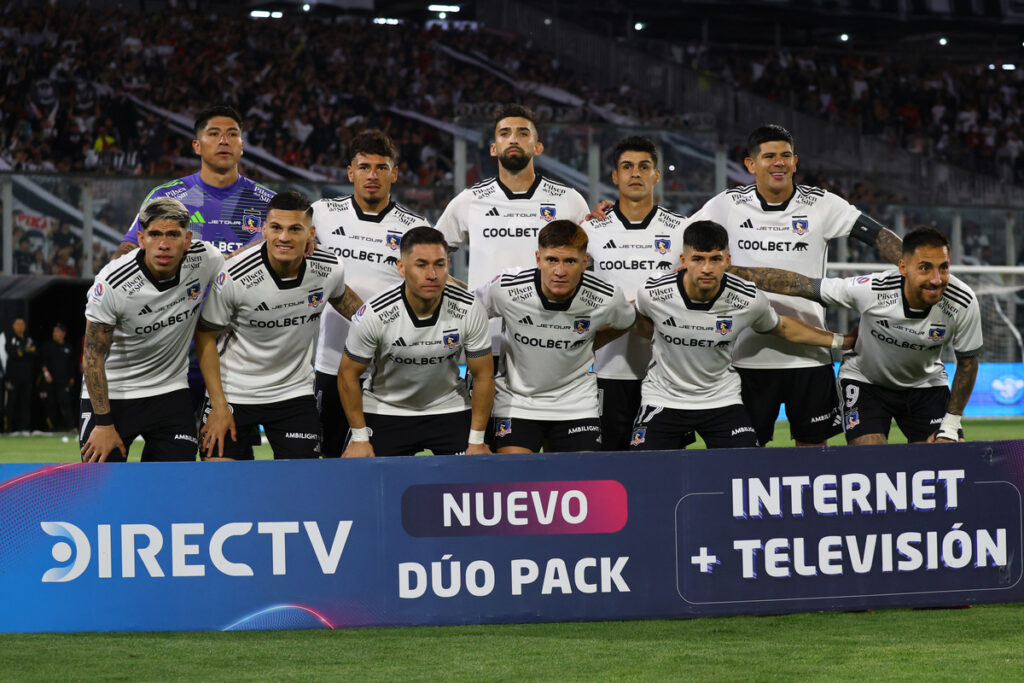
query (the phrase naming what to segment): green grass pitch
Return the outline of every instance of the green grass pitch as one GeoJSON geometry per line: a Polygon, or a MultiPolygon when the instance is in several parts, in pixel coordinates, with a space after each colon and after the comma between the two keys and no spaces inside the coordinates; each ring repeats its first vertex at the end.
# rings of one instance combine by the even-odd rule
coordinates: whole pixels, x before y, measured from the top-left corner
{"type": "MultiPolygon", "coordinates": [[[[1024,605],[992,605],[963,610],[888,610],[864,613],[824,613],[766,617],[742,617],[614,622],[262,632],[200,633],[0,634],[0,681],[109,679],[124,680],[554,680],[881,680],[1019,680],[1024,678],[1024,605]]],[[[58,437],[0,437],[0,462],[76,462],[76,439],[70,434],[66,444],[58,437]]],[[[967,420],[964,428],[970,440],[1024,439],[1024,420],[967,420]]],[[[780,423],[773,446],[791,445],[785,423],[780,423]]],[[[265,445],[257,457],[271,457],[265,445]]],[[[894,427],[893,443],[902,441],[894,427]]],[[[141,443],[131,448],[137,458],[141,443]]]]}

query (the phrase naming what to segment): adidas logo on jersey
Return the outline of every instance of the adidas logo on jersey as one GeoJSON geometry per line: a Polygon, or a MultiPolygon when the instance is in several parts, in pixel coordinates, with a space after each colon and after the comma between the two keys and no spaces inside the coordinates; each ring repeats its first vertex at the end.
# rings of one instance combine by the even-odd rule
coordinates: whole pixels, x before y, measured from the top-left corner
{"type": "Polygon", "coordinates": [[[879,319],[881,320],[876,320],[876,323],[880,326],[886,328],[890,328],[889,324],[887,320],[883,320],[879,319]]]}
{"type": "Polygon", "coordinates": [[[533,322],[531,316],[526,316],[518,321],[521,324],[529,325],[533,325],[533,322]]]}
{"type": "Polygon", "coordinates": [[[669,318],[665,320],[662,324],[666,326],[676,327],[677,325],[676,321],[675,321],[674,317],[669,317],[669,318]]]}
{"type": "Polygon", "coordinates": [[[407,344],[403,338],[399,336],[399,338],[391,344],[394,346],[403,347],[407,347],[407,344]]]}
{"type": "Polygon", "coordinates": [[[268,311],[270,310],[268,306],[265,302],[260,302],[260,304],[255,307],[256,312],[257,311],[268,311]]]}
{"type": "Polygon", "coordinates": [[[484,215],[488,216],[491,216],[496,217],[501,215],[497,207],[493,207],[484,215]]]}
{"type": "Polygon", "coordinates": [[[604,246],[605,249],[612,249],[617,248],[613,240],[609,240],[604,246]]]}
{"type": "Polygon", "coordinates": [[[345,236],[346,234],[343,228],[344,227],[339,226],[338,228],[334,230],[331,234],[336,235],[345,236]]]}
{"type": "Polygon", "coordinates": [[[149,314],[153,312],[150,306],[147,304],[139,311],[138,315],[144,315],[149,314]]]}
{"type": "Polygon", "coordinates": [[[747,220],[743,222],[740,226],[741,228],[748,229],[753,229],[753,225],[751,220],[747,218],[747,220]]]}

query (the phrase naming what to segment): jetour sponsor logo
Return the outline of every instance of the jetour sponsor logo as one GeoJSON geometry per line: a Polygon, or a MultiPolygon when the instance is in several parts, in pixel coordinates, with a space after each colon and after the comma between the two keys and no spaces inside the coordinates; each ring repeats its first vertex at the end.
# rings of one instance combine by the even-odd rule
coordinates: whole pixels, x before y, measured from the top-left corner
{"type": "Polygon", "coordinates": [[[628,499],[626,489],[620,482],[612,480],[585,481],[506,482],[415,485],[405,490],[402,496],[402,522],[406,532],[416,537],[532,535],[615,533],[624,527],[628,518],[628,499]]]}

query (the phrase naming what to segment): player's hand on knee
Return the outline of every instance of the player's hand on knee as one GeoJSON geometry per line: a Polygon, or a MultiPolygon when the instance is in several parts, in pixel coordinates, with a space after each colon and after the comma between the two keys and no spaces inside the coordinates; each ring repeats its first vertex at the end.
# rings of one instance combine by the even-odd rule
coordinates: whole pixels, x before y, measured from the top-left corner
{"type": "Polygon", "coordinates": [[[585,220],[605,220],[608,211],[614,206],[614,202],[607,200],[600,200],[593,208],[591,212],[585,218],[585,220]]]}
{"type": "Polygon", "coordinates": [[[468,444],[465,453],[467,455],[478,455],[491,454],[492,452],[487,445],[488,444],[482,443],[484,444],[468,444]]]}
{"type": "Polygon", "coordinates": [[[369,441],[351,441],[342,454],[342,458],[356,458],[375,457],[374,451],[369,441]]]}
{"type": "Polygon", "coordinates": [[[214,407],[206,417],[205,423],[200,431],[200,447],[205,459],[215,455],[223,458],[226,434],[230,433],[232,441],[237,441],[237,433],[234,420],[230,409],[214,407]]]}
{"type": "Polygon", "coordinates": [[[83,462],[105,462],[109,456],[114,450],[119,450],[126,459],[128,450],[113,425],[96,425],[80,450],[83,462]]]}

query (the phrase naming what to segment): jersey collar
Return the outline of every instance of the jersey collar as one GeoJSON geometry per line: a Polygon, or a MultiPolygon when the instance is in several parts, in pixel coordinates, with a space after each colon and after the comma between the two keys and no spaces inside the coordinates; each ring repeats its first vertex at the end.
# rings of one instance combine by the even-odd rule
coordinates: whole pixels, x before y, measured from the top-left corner
{"type": "Polygon", "coordinates": [[[416,314],[411,307],[406,295],[406,283],[403,281],[401,285],[401,298],[410,319],[415,328],[424,328],[436,325],[444,302],[444,290],[442,290],[438,305],[433,313],[430,317],[423,319],[418,318],[416,314]]]}
{"type": "Polygon", "coordinates": [[[524,193],[516,193],[512,191],[505,185],[501,181],[499,176],[495,178],[498,186],[509,200],[515,200],[520,199],[527,200],[531,199],[542,180],[542,176],[539,172],[535,172],[535,180],[529,189],[524,193]]]}
{"type": "Polygon", "coordinates": [[[367,222],[378,223],[382,222],[395,205],[394,201],[389,199],[389,202],[383,210],[376,214],[366,214],[360,207],[354,196],[352,199],[352,204],[357,217],[359,220],[367,222]]]}
{"type": "Polygon", "coordinates": [[[767,212],[774,211],[778,212],[785,211],[796,193],[796,187],[794,183],[792,193],[785,201],[780,204],[776,205],[769,204],[759,191],[757,190],[755,184],[755,193],[760,203],[762,210],[767,212]]]}
{"type": "Polygon", "coordinates": [[[928,317],[932,307],[930,306],[920,311],[911,310],[907,301],[905,292],[906,278],[901,276],[900,287],[900,292],[904,316],[909,319],[923,319],[928,317]]]}
{"type": "Polygon", "coordinates": [[[620,221],[627,230],[643,230],[648,227],[656,214],[659,207],[656,203],[650,212],[644,218],[641,222],[637,223],[631,222],[622,212],[617,201],[613,206],[612,210],[618,217],[620,221]]]}
{"type": "Polygon", "coordinates": [[[683,280],[686,269],[678,271],[676,280],[677,286],[683,301],[687,309],[692,310],[709,311],[716,302],[726,287],[726,280],[730,277],[727,273],[723,275],[723,279],[718,290],[712,299],[708,301],[692,301],[686,293],[683,280]]]}
{"type": "Polygon", "coordinates": [[[179,263],[174,277],[168,281],[162,282],[157,280],[146,264],[144,257],[146,252],[142,249],[138,249],[136,255],[136,260],[143,274],[158,291],[163,292],[178,286],[180,283],[180,273],[182,265],[184,262],[184,255],[179,263]]]}
{"type": "Polygon", "coordinates": [[[303,256],[297,276],[297,277],[291,280],[285,281],[281,279],[273,268],[269,261],[267,245],[265,241],[260,248],[261,259],[266,270],[278,288],[282,290],[296,288],[301,286],[306,268],[306,260],[303,256]]]}
{"type": "Polygon", "coordinates": [[[565,311],[569,309],[573,302],[582,284],[582,275],[580,282],[569,298],[564,301],[558,302],[547,299],[543,292],[541,281],[540,268],[534,269],[534,285],[538,296],[545,310],[560,311],[565,311]]]}

